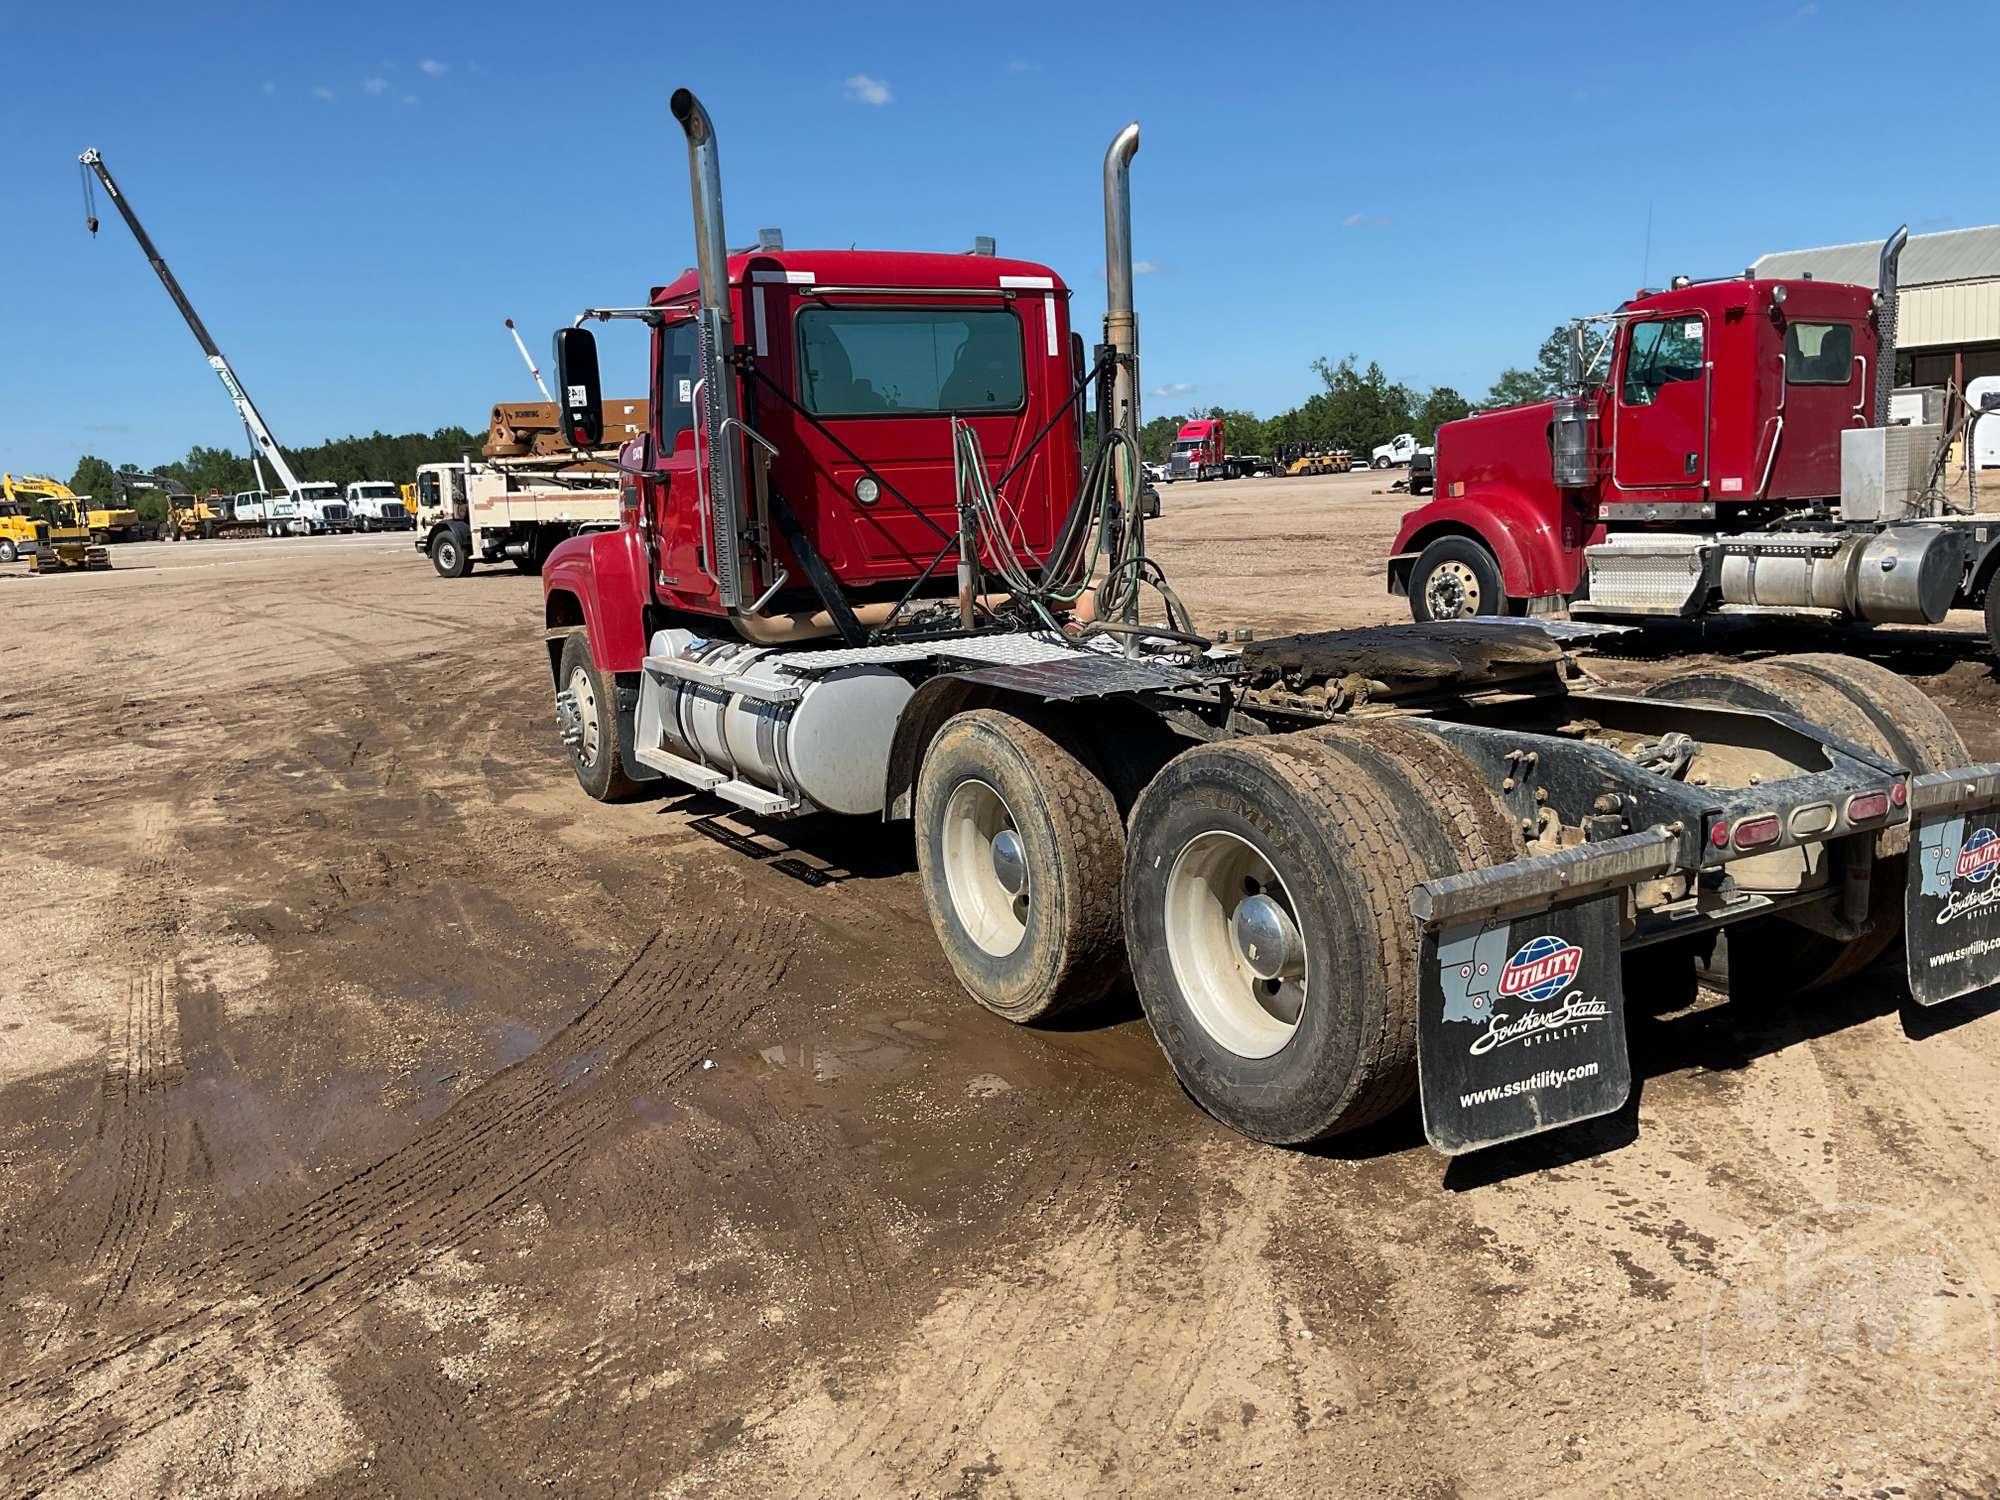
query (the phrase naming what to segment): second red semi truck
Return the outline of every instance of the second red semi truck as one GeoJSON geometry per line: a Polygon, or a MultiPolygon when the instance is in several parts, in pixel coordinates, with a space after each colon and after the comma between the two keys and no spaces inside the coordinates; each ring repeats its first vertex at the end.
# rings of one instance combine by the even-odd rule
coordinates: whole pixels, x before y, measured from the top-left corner
{"type": "MultiPolygon", "coordinates": [[[[1809,655],[1618,694],[1583,680],[1561,640],[1593,628],[1564,622],[1468,621],[1280,637],[1230,651],[1204,638],[1145,548],[1129,180],[1138,126],[1119,131],[1104,159],[1107,313],[1094,358],[1070,332],[1068,284],[1046,265],[977,254],[726,247],[714,127],[687,90],[670,101],[690,149],[697,269],[616,315],[648,328],[653,379],[646,431],[620,451],[617,524],[556,545],[541,575],[556,722],[582,790],[606,801],[664,781],[772,820],[820,812],[909,822],[932,930],[966,991],[1002,1019],[1036,1022],[1130,984],[1183,1086],[1219,1119],[1266,1142],[1312,1142],[1420,1101],[1430,1140],[1455,1153],[1616,1111],[1632,1079],[1623,1030],[1627,976],[1653,1000],[1691,998],[1697,963],[1725,930],[1745,935],[1730,972],[1765,1002],[1853,972],[1907,935],[1908,974],[1919,1001],[1944,1001],[2000,979],[2000,899],[1989,899],[2000,823],[2000,765],[1972,767],[1948,717],[1912,686],[1873,664],[1809,655]],[[1094,396],[1099,446],[1085,452],[1082,414],[1094,396]],[[1160,618],[1140,618],[1140,586],[1156,589],[1160,618]]],[[[586,449],[603,434],[594,336],[579,325],[556,335],[565,431],[586,449]]]]}
{"type": "Polygon", "coordinates": [[[1907,233],[1900,230],[1883,246],[1878,287],[1750,277],[1676,282],[1576,327],[1569,392],[1557,399],[1485,412],[1442,426],[1436,439],[1434,499],[1405,517],[1388,564],[1388,588],[1407,597],[1416,620],[1547,612],[1639,621],[1727,614],[1937,624],[1951,608],[1985,608],[1987,629],[2000,649],[2000,518],[1950,514],[1934,484],[1940,426],[1890,425],[1897,261],[1907,233]]]}

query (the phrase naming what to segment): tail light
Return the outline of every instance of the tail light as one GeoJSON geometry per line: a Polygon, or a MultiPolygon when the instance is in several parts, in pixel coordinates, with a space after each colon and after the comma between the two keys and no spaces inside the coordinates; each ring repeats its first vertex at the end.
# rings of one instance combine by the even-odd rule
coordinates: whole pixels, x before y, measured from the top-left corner
{"type": "Polygon", "coordinates": [[[1870,792],[1849,797],[1846,807],[1849,823],[1863,823],[1887,817],[1892,794],[1886,791],[1870,792]]]}
{"type": "Polygon", "coordinates": [[[1763,847],[1776,843],[1781,836],[1782,824],[1777,814],[1761,814],[1737,820],[1732,832],[1733,842],[1740,851],[1763,847]]]}
{"type": "Polygon", "coordinates": [[[1900,808],[1906,806],[1908,799],[1908,789],[1906,781],[1898,780],[1890,790],[1890,800],[1895,807],[1900,808]]]}

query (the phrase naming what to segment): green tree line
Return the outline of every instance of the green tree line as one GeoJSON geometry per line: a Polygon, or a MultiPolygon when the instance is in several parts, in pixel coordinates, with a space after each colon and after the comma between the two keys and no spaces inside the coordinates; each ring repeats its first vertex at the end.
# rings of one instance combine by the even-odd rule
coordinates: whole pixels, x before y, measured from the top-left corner
{"type": "MultiPolygon", "coordinates": [[[[422,463],[454,461],[469,454],[476,459],[485,435],[452,424],[428,433],[350,435],[311,446],[286,449],[286,458],[302,482],[331,482],[342,487],[357,479],[409,483],[422,463]]],[[[71,490],[113,504],[119,487],[116,472],[157,474],[177,481],[198,495],[213,490],[227,494],[255,488],[258,480],[249,457],[227,449],[194,445],[183,458],[149,466],[126,463],[115,464],[95,455],[84,455],[69,482],[71,490]]],[[[164,517],[165,499],[153,491],[128,491],[126,502],[147,520],[164,517]]],[[[266,465],[265,483],[275,488],[277,481],[266,465]]]]}
{"type": "Polygon", "coordinates": [[[1486,395],[1475,404],[1447,385],[1424,390],[1390,379],[1376,361],[1361,367],[1353,354],[1333,363],[1322,356],[1310,366],[1320,385],[1298,405],[1268,418],[1249,411],[1213,406],[1153,417],[1142,430],[1142,448],[1148,461],[1164,462],[1181,425],[1198,417],[1223,419],[1228,450],[1240,454],[1271,454],[1282,444],[1301,443],[1316,451],[1344,450],[1363,455],[1407,431],[1423,444],[1434,442],[1437,427],[1478,410],[1546,399],[1561,391],[1565,374],[1567,325],[1559,325],[1541,345],[1531,367],[1504,369],[1486,395]]]}

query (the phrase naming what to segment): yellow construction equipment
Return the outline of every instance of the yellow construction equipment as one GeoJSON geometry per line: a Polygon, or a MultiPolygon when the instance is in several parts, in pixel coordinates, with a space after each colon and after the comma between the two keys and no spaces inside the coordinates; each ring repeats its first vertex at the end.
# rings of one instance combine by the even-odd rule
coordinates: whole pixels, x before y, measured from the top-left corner
{"type": "Polygon", "coordinates": [[[110,568],[109,550],[93,539],[87,502],[58,481],[42,476],[0,475],[0,503],[19,506],[35,520],[36,537],[29,557],[32,572],[57,572],[110,568]]]}
{"type": "Polygon", "coordinates": [[[11,563],[34,552],[38,541],[46,539],[46,526],[31,515],[25,503],[11,499],[0,500],[0,563],[11,563]]]}

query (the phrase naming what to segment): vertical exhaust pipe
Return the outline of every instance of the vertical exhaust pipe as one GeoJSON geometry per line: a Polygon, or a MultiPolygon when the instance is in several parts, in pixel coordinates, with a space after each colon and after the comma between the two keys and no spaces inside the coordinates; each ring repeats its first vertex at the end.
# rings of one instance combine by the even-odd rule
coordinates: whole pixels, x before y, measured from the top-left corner
{"type": "Polygon", "coordinates": [[[1908,225],[1902,225],[1883,244],[1878,261],[1877,316],[1879,343],[1873,407],[1873,426],[1886,426],[1890,418],[1891,396],[1895,384],[1900,256],[1909,238],[1908,225]]]}
{"type": "Polygon", "coordinates": [[[711,560],[721,602],[733,612],[744,603],[741,557],[742,487],[735,378],[728,360],[734,348],[718,150],[711,118],[695,95],[685,87],[672,93],[669,109],[687,136],[700,295],[699,358],[703,389],[702,411],[715,553],[711,560]]]}
{"type": "MultiPolygon", "coordinates": [[[[1138,364],[1139,347],[1134,297],[1134,269],[1131,236],[1130,165],[1140,145],[1140,129],[1136,120],[1119,131],[1108,147],[1103,164],[1107,302],[1104,323],[1104,341],[1115,353],[1112,386],[1113,419],[1130,441],[1136,472],[1128,477],[1121,465],[1112,466],[1117,498],[1124,514],[1130,517],[1138,555],[1144,557],[1143,470],[1136,465],[1142,424],[1138,364]]],[[[1123,624],[1138,624],[1138,588],[1135,582],[1128,592],[1123,624]]],[[[1138,655],[1139,637],[1127,632],[1123,642],[1126,656],[1138,655]]]]}
{"type": "Polygon", "coordinates": [[[1133,285],[1134,277],[1131,233],[1130,164],[1140,145],[1140,127],[1136,121],[1123,128],[1110,144],[1103,163],[1107,300],[1104,325],[1105,341],[1119,356],[1113,380],[1113,409],[1123,430],[1136,442],[1142,425],[1137,365],[1139,349],[1133,285]]]}

